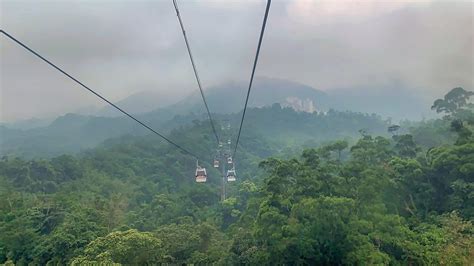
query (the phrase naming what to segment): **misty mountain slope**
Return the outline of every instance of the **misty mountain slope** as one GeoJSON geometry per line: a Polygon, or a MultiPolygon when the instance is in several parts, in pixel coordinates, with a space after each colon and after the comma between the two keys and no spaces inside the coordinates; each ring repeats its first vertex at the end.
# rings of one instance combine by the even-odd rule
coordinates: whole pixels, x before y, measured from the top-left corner
{"type": "MultiPolygon", "coordinates": [[[[366,129],[384,133],[386,123],[379,117],[368,116],[361,113],[377,113],[385,117],[400,118],[429,112],[429,107],[423,104],[406,89],[394,87],[373,92],[360,90],[337,90],[324,93],[308,86],[280,79],[258,78],[255,83],[249,102],[249,106],[267,107],[248,111],[243,134],[248,130],[258,132],[264,136],[279,143],[289,143],[300,144],[308,139],[318,143],[337,138],[356,136],[359,129],[366,129]],[[352,110],[347,112],[305,113],[283,108],[279,105],[303,111],[326,110],[333,108],[337,110],[352,110]],[[278,107],[271,106],[275,103],[279,103],[278,107]],[[358,114],[351,111],[363,112],[358,114]]],[[[63,153],[74,153],[84,149],[92,148],[107,139],[129,134],[141,135],[150,133],[127,117],[105,117],[68,114],[57,119],[48,126],[23,130],[14,130],[7,126],[1,128],[0,153],[28,157],[54,156],[63,153]]],[[[162,108],[156,108],[150,112],[137,114],[137,117],[162,133],[167,134],[173,129],[190,123],[194,120],[207,120],[201,96],[197,93],[175,104],[162,108]]],[[[224,119],[232,120],[233,128],[238,128],[246,91],[246,84],[235,82],[213,88],[206,92],[209,105],[217,121],[224,119]]],[[[138,94],[126,101],[132,106],[139,104],[142,97],[148,94],[138,94]]]]}
{"type": "MultiPolygon", "coordinates": [[[[5,126],[0,127],[0,154],[4,155],[6,154],[25,157],[49,157],[64,153],[74,153],[81,150],[94,147],[106,139],[123,135],[130,134],[139,135],[148,134],[148,131],[132,120],[127,117],[104,117],[86,116],[74,114],[67,114],[59,117],[46,127],[35,128],[27,130],[12,129],[5,126]]],[[[165,134],[169,129],[161,124],[168,120],[168,114],[161,115],[155,112],[152,116],[142,115],[137,117],[153,127],[160,128],[165,134]]]]}
{"type": "MultiPolygon", "coordinates": [[[[368,113],[376,113],[385,117],[390,117],[397,121],[401,119],[420,119],[434,116],[426,107],[430,105],[421,95],[417,95],[414,90],[397,83],[389,84],[383,87],[377,88],[354,87],[350,88],[338,88],[323,92],[313,87],[288,80],[272,78],[259,77],[255,79],[249,100],[249,107],[257,107],[270,106],[275,103],[294,108],[296,110],[309,112],[318,111],[326,111],[330,109],[368,113]]],[[[134,94],[116,103],[129,112],[136,114],[155,111],[159,113],[168,112],[170,120],[174,115],[186,115],[192,113],[206,113],[200,93],[196,91],[178,102],[174,97],[159,92],[145,91],[134,94]]],[[[204,91],[211,113],[236,113],[242,110],[245,100],[248,87],[247,81],[240,81],[236,82],[225,82],[204,91]]],[[[110,107],[106,107],[95,115],[100,116],[120,116],[119,112],[110,107]]]]}
{"type": "MultiPolygon", "coordinates": [[[[296,110],[309,112],[318,111],[327,111],[331,109],[367,113],[376,113],[385,117],[390,117],[397,121],[403,119],[418,119],[434,117],[428,108],[432,102],[427,102],[424,98],[413,92],[417,91],[396,83],[378,88],[340,88],[323,92],[310,86],[283,79],[265,78],[260,77],[255,80],[249,100],[249,107],[257,107],[270,106],[275,103],[294,108],[296,110]]],[[[228,82],[211,88],[205,91],[206,98],[211,112],[220,113],[236,113],[242,110],[245,100],[248,84],[244,82],[228,82]]],[[[205,111],[200,94],[196,92],[177,103],[166,108],[171,112],[178,114],[185,114],[192,111],[200,113],[205,111]]]]}
{"type": "MultiPolygon", "coordinates": [[[[279,104],[275,104],[270,107],[248,109],[248,115],[246,119],[242,135],[243,139],[258,134],[267,141],[273,142],[282,147],[295,144],[300,145],[309,140],[315,143],[320,143],[338,138],[353,137],[359,135],[358,131],[363,128],[370,132],[381,134],[385,131],[386,123],[380,117],[358,113],[332,111],[325,114],[298,112],[290,108],[282,108],[279,104]]],[[[107,139],[127,135],[144,135],[150,133],[126,117],[113,118],[107,117],[94,117],[69,114],[59,118],[47,127],[28,130],[13,130],[2,126],[1,155],[9,155],[27,157],[46,157],[58,155],[64,153],[75,153],[95,146],[107,139]]],[[[191,114],[187,115],[178,115],[169,120],[169,112],[160,112],[154,111],[137,117],[163,134],[169,134],[171,130],[195,123],[209,124],[204,115],[191,114]]],[[[215,115],[217,125],[224,119],[229,120],[232,125],[231,140],[235,140],[240,119],[242,113],[215,115]]],[[[171,132],[171,140],[175,137],[171,132]]]]}
{"type": "Polygon", "coordinates": [[[51,124],[55,119],[53,118],[29,118],[31,119],[22,120],[18,120],[13,122],[9,122],[1,123],[0,124],[1,127],[2,125],[11,129],[17,129],[26,130],[41,127],[45,127],[51,124]]]}
{"type": "MultiPolygon", "coordinates": [[[[146,90],[131,95],[115,103],[119,106],[130,113],[135,114],[145,113],[159,108],[164,108],[170,106],[178,101],[177,97],[163,92],[146,90]]],[[[95,114],[98,116],[122,116],[123,114],[116,110],[114,107],[107,105],[95,114]]]]}
{"type": "MultiPolygon", "coordinates": [[[[286,80],[280,79],[257,77],[254,82],[249,100],[249,107],[257,107],[270,106],[274,103],[279,103],[285,106],[292,106],[299,110],[309,111],[313,111],[317,109],[328,109],[324,104],[327,100],[327,95],[323,92],[317,90],[309,86],[286,80]]],[[[238,82],[227,82],[210,88],[204,91],[211,112],[216,113],[235,113],[241,111],[245,101],[248,85],[247,81],[240,81],[238,82]]],[[[205,112],[205,110],[200,93],[197,91],[182,100],[165,108],[169,112],[176,114],[187,114],[190,112],[194,112],[198,113],[205,112]]]]}
{"type": "MultiPolygon", "coordinates": [[[[254,82],[249,100],[248,107],[258,107],[269,106],[275,103],[279,103],[286,106],[291,105],[302,110],[306,107],[305,111],[313,111],[320,108],[326,97],[326,94],[311,87],[287,80],[266,78],[259,77],[254,82]],[[306,106],[300,106],[299,102],[307,102],[306,106]]],[[[244,82],[230,82],[211,88],[205,92],[207,101],[212,112],[221,113],[233,113],[241,111],[245,102],[245,98],[247,94],[248,83],[244,82]]],[[[202,107],[202,101],[198,93],[192,95],[172,106],[177,110],[194,110],[202,107]]]]}
{"type": "MultiPolygon", "coordinates": [[[[270,142],[278,143],[280,147],[286,146],[303,145],[309,141],[313,144],[317,145],[337,139],[358,138],[360,135],[359,130],[364,129],[370,134],[379,135],[386,135],[386,129],[389,123],[383,120],[380,116],[351,112],[342,112],[332,110],[326,113],[316,113],[298,112],[291,108],[287,107],[281,107],[278,103],[271,106],[255,109],[251,109],[247,112],[243,130],[242,131],[242,139],[251,138],[255,133],[270,142]]],[[[241,113],[227,116],[232,126],[233,132],[232,136],[235,141],[239,125],[241,113]]],[[[244,141],[241,145],[246,145],[244,141]]]]}

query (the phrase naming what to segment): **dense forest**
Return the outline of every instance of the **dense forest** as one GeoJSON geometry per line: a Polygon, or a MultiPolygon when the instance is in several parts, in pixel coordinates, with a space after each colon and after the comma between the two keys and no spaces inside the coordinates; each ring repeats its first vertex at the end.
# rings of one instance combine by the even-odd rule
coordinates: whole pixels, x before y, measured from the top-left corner
{"type": "MultiPolygon", "coordinates": [[[[220,202],[220,175],[211,166],[212,155],[206,154],[214,147],[207,122],[177,123],[170,133],[175,141],[208,157],[209,182],[201,185],[194,182],[194,159],[152,136],[130,135],[110,139],[95,148],[73,155],[29,159],[15,156],[4,156],[0,162],[0,263],[7,265],[52,265],[97,263],[135,265],[173,264],[264,265],[302,264],[323,265],[468,265],[474,261],[474,111],[470,98],[474,93],[456,87],[432,105],[432,109],[444,117],[422,122],[404,122],[399,125],[392,125],[375,116],[333,111],[326,114],[305,114],[275,105],[250,111],[242,142],[242,149],[236,154],[238,181],[228,185],[228,198],[220,202]]],[[[221,117],[232,121],[233,116],[221,117]]]]}

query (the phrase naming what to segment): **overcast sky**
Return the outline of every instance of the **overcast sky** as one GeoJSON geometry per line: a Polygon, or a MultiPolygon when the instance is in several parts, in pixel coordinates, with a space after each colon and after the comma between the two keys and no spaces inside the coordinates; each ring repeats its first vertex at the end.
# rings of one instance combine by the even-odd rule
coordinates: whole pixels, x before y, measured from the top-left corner
{"type": "MultiPolygon", "coordinates": [[[[306,0],[283,1],[273,0],[257,73],[261,76],[285,78],[303,83],[325,91],[343,88],[362,87],[372,91],[394,83],[413,90],[414,94],[429,99],[443,95],[448,89],[458,86],[473,90],[473,1],[391,1],[369,0],[364,1],[306,0]]],[[[189,60],[171,0],[155,1],[81,1],[1,0],[1,27],[114,102],[141,90],[155,90],[178,97],[197,90],[189,60]]],[[[229,80],[248,80],[254,55],[265,5],[265,0],[253,1],[233,0],[196,1],[178,1],[204,88],[229,80]]],[[[83,89],[3,36],[0,36],[1,68],[1,96],[0,121],[52,116],[91,106],[101,106],[101,102],[83,89]]]]}

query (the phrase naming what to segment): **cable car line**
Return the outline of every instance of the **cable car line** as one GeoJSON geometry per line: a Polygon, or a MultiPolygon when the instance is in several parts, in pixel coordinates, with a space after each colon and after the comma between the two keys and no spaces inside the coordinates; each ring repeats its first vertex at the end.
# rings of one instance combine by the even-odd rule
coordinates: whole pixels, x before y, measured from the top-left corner
{"type": "Polygon", "coordinates": [[[175,9],[179,22],[183,35],[192,66],[198,86],[207,112],[212,129],[213,132],[215,136],[217,143],[219,143],[219,138],[216,130],[214,124],[208,105],[204,94],[199,76],[196,67],[192,54],[190,46],[184,27],[182,20],[176,0],[173,0],[173,2],[175,9]]]}
{"type": "Polygon", "coordinates": [[[115,108],[133,120],[152,132],[168,142],[177,148],[188,154],[192,156],[196,159],[199,159],[196,155],[179,145],[169,139],[141,121],[136,118],[110,101],[81,82],[56,65],[45,58],[14,37],[8,33],[1,29],[0,28],[0,32],[13,41],[51,66],[84,88],[115,108]]]}
{"type": "Polygon", "coordinates": [[[242,128],[245,116],[249,98],[250,93],[258,60],[259,55],[262,42],[269,11],[271,3],[271,0],[267,0],[267,3],[265,13],[263,20],[261,31],[257,48],[256,55],[254,61],[253,67],[250,80],[245,103],[239,129],[238,134],[233,153],[232,157],[235,157],[235,153],[236,153],[240,138],[242,128]]]}

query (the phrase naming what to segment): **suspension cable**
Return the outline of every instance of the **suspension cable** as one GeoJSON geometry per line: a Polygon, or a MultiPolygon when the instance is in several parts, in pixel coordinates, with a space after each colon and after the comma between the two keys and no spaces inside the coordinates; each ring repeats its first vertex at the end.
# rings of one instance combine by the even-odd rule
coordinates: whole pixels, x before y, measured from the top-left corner
{"type": "Polygon", "coordinates": [[[179,22],[183,35],[192,66],[197,83],[206,109],[211,126],[217,142],[218,144],[220,143],[218,135],[211,115],[206,99],[204,94],[199,76],[196,67],[192,54],[190,46],[184,27],[182,20],[176,0],[173,0],[173,2],[175,9],[179,22]]]}
{"type": "Polygon", "coordinates": [[[75,78],[62,69],[45,58],[11,35],[0,28],[0,32],[13,41],[21,46],[25,49],[39,58],[60,72],[96,96],[110,105],[138,123],[142,126],[149,130],[163,139],[177,148],[188,154],[192,156],[196,159],[199,159],[196,155],[179,145],[169,139],[163,135],[153,129],[152,128],[136,118],[110,101],[75,78]]]}
{"type": "Polygon", "coordinates": [[[252,71],[248,89],[247,93],[244,107],[242,115],[239,129],[237,138],[232,156],[235,157],[235,153],[236,153],[240,138],[242,128],[245,116],[248,103],[249,97],[253,82],[255,72],[257,64],[261,46],[263,38],[267,20],[270,7],[271,3],[271,0],[267,0],[267,3],[260,34],[259,40],[255,57],[252,71]]]}

